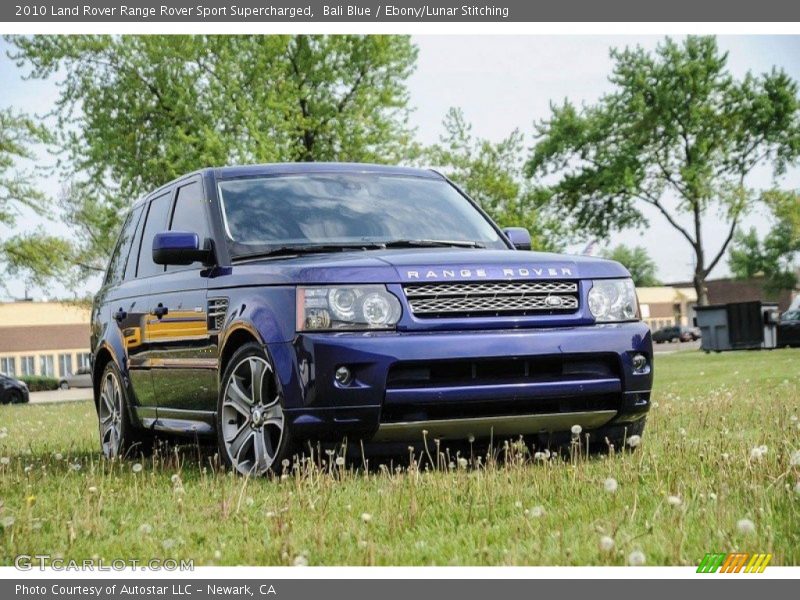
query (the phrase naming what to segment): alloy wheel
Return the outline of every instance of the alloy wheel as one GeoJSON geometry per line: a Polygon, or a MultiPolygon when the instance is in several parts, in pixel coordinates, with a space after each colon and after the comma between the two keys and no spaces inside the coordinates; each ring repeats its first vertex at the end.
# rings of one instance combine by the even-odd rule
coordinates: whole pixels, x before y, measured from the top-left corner
{"type": "Polygon", "coordinates": [[[281,403],[281,398],[272,368],[265,358],[250,356],[243,359],[236,365],[226,383],[221,410],[221,434],[231,463],[241,474],[260,475],[269,470],[279,452],[284,433],[284,415],[281,403]]]}
{"type": "Polygon", "coordinates": [[[122,423],[122,392],[119,381],[113,371],[109,371],[105,376],[102,384],[98,412],[100,435],[103,453],[108,458],[119,456],[121,445],[122,423]]]}

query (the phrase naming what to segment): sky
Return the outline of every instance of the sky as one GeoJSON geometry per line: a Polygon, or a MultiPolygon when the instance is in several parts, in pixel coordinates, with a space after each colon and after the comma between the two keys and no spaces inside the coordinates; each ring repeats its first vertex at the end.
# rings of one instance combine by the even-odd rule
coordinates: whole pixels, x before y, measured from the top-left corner
{"type": "MultiPolygon", "coordinates": [[[[662,36],[449,36],[416,36],[412,39],[419,49],[417,67],[408,84],[413,111],[411,121],[422,143],[435,143],[442,131],[441,122],[449,107],[461,107],[476,136],[498,141],[517,128],[527,135],[528,146],[533,144],[533,124],[549,115],[549,106],[566,98],[577,104],[590,104],[612,89],[607,79],[611,69],[610,48],[639,45],[651,50],[662,40],[662,36]]],[[[800,80],[800,36],[720,36],[718,40],[720,47],[729,53],[728,66],[735,77],[742,77],[748,70],[759,74],[779,66],[794,80],[800,80]]],[[[651,225],[645,231],[627,231],[613,235],[609,244],[643,245],[657,264],[659,278],[665,282],[690,280],[693,265],[691,248],[682,236],[668,225],[662,215],[647,212],[651,225]]],[[[6,55],[8,45],[0,40],[0,108],[9,106],[42,116],[51,110],[57,97],[57,86],[51,81],[23,80],[22,73],[6,55]]],[[[710,218],[703,233],[708,247],[707,254],[713,256],[727,233],[727,226],[722,220],[710,218]]],[[[18,219],[16,231],[31,230],[42,224],[51,233],[69,234],[62,224],[46,221],[25,211],[18,219]]],[[[769,170],[762,170],[752,175],[749,184],[755,187],[769,187],[775,183],[769,170]]],[[[748,216],[743,225],[767,232],[769,225],[765,215],[756,213],[748,216]]],[[[52,198],[58,194],[60,184],[56,177],[43,177],[39,183],[42,190],[52,198]]],[[[776,183],[784,187],[800,188],[800,169],[794,168],[776,183]]],[[[51,290],[30,290],[33,297],[64,296],[68,292],[57,285],[51,290]]],[[[6,282],[11,296],[22,296],[25,290],[21,282],[6,282]]],[[[724,259],[710,276],[719,277],[729,274],[724,259]]],[[[567,249],[578,254],[590,240],[585,239],[567,249]]],[[[86,281],[85,292],[93,292],[99,285],[99,279],[86,281]]],[[[53,158],[39,152],[40,165],[52,164],[53,158]]],[[[0,239],[11,233],[0,225],[0,239]]]]}

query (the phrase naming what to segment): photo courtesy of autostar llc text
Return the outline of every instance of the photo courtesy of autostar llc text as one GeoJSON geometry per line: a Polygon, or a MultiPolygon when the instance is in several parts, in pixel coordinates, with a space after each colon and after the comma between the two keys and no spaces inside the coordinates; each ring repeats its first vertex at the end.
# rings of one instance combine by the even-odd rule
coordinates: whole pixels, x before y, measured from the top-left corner
{"type": "Polygon", "coordinates": [[[68,21],[4,23],[0,46],[0,554],[0,587],[17,597],[215,596],[248,598],[353,585],[362,594],[386,593],[383,566],[411,568],[391,589],[406,596],[440,584],[451,593],[486,595],[497,580],[465,580],[440,567],[494,566],[506,582],[568,566],[578,593],[586,566],[623,578],[656,577],[668,566],[674,581],[797,577],[800,549],[800,39],[789,22],[781,35],[729,33],[723,26],[659,33],[658,28],[547,30],[487,22],[480,36],[444,21],[439,32],[405,23],[340,32],[325,23],[307,32],[302,23],[215,29],[214,14],[192,33],[156,12],[146,36],[137,24],[70,30],[68,21]],[[356,567],[341,582],[316,581],[322,572],[271,567],[356,567]]]}

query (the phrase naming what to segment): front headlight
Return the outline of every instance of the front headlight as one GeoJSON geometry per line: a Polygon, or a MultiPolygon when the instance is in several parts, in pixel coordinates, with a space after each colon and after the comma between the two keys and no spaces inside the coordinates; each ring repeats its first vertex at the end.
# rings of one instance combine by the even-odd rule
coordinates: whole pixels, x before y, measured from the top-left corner
{"type": "Polygon", "coordinates": [[[638,307],[634,284],[630,278],[622,279],[594,280],[588,295],[588,303],[590,311],[597,322],[611,322],[632,321],[638,319],[638,307]]]}
{"type": "Polygon", "coordinates": [[[401,306],[399,300],[380,285],[354,286],[297,287],[297,318],[296,331],[356,330],[393,329],[401,316],[401,306]]]}

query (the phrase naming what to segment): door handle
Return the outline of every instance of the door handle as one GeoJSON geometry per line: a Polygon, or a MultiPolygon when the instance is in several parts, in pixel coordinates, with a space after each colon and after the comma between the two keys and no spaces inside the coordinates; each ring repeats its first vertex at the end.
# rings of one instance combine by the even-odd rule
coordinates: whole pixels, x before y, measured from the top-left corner
{"type": "Polygon", "coordinates": [[[168,307],[163,306],[163,304],[159,303],[157,307],[153,310],[151,314],[152,314],[158,318],[161,319],[164,315],[168,314],[168,307]]]}
{"type": "Polygon", "coordinates": [[[127,317],[127,312],[125,311],[121,308],[119,308],[117,312],[115,312],[113,316],[116,321],[120,323],[127,317]]]}

